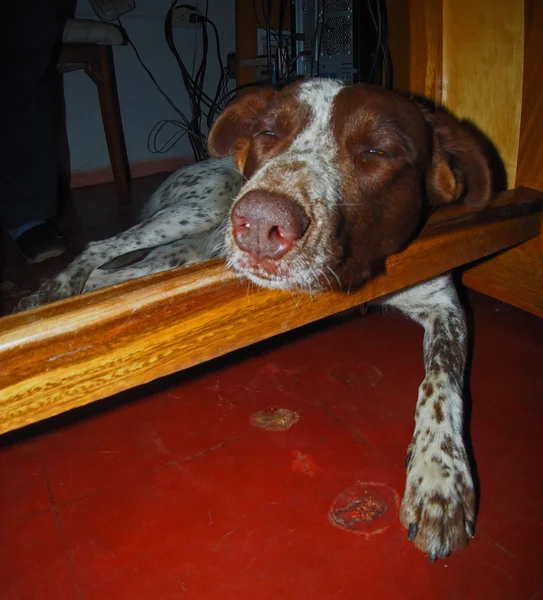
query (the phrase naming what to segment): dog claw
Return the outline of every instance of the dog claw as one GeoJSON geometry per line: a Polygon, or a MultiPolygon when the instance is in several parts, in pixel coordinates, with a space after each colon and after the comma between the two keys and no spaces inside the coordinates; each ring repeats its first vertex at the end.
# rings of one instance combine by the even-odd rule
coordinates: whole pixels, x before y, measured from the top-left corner
{"type": "Polygon", "coordinates": [[[470,538],[474,537],[475,531],[475,525],[473,521],[471,520],[467,520],[465,526],[466,533],[470,538]]]}
{"type": "Polygon", "coordinates": [[[418,526],[416,523],[412,523],[409,525],[408,532],[408,540],[412,541],[416,536],[418,531],[418,526]]]}
{"type": "Polygon", "coordinates": [[[434,551],[428,555],[429,562],[435,562],[437,559],[437,553],[434,551]]]}

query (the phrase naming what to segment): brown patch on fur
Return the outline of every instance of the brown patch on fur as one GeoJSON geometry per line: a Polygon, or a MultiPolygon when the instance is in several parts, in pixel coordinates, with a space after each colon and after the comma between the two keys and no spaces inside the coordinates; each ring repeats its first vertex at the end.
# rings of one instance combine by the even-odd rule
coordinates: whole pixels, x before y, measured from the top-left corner
{"type": "Polygon", "coordinates": [[[431,126],[433,133],[434,156],[432,162],[432,167],[427,173],[426,181],[429,201],[433,206],[462,199],[465,204],[473,208],[481,209],[488,205],[491,195],[491,175],[489,165],[479,141],[467,126],[443,109],[429,110],[423,106],[419,107],[431,126]]]}
{"type": "Polygon", "coordinates": [[[433,393],[433,387],[432,383],[423,383],[422,385],[422,389],[424,393],[427,397],[430,397],[433,393]]]}
{"type": "Polygon", "coordinates": [[[240,139],[236,141],[235,146],[234,158],[233,160],[236,167],[240,172],[243,172],[247,159],[250,148],[250,141],[247,139],[240,139]]]}
{"type": "Polygon", "coordinates": [[[445,440],[442,442],[440,447],[443,452],[449,456],[449,457],[454,458],[455,450],[456,447],[452,439],[448,434],[446,437],[445,435],[445,440]]]}
{"type": "Polygon", "coordinates": [[[341,194],[345,202],[339,206],[340,218],[347,226],[342,228],[341,242],[345,248],[343,262],[340,266],[332,265],[341,281],[355,286],[382,268],[386,257],[401,250],[414,235],[420,223],[423,210],[421,194],[416,191],[423,171],[430,161],[427,133],[424,121],[411,102],[384,89],[366,85],[356,85],[342,89],[334,100],[332,115],[332,129],[337,145],[337,166],[342,178],[341,194]],[[388,231],[384,237],[381,231],[388,231]]]}
{"type": "Polygon", "coordinates": [[[441,402],[437,401],[435,401],[433,405],[434,415],[435,421],[439,424],[443,422],[444,420],[444,414],[442,409],[441,402]]]}
{"type": "Polygon", "coordinates": [[[275,93],[271,87],[252,91],[240,97],[230,104],[219,116],[208,136],[208,148],[211,155],[216,158],[222,158],[233,154],[236,142],[251,135],[255,121],[266,106],[275,93]]]}

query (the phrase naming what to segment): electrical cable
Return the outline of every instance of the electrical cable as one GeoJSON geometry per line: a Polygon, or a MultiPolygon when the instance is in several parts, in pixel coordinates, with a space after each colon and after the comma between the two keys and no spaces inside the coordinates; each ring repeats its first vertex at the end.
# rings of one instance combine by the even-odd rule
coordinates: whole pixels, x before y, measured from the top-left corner
{"type": "MultiPolygon", "coordinates": [[[[189,5],[177,5],[177,0],[172,0],[171,5],[166,15],[164,27],[166,41],[180,69],[182,78],[189,97],[191,112],[190,128],[194,134],[188,138],[191,145],[195,159],[198,162],[208,157],[206,139],[201,130],[201,117],[202,113],[201,104],[202,100],[208,107],[211,105],[211,99],[202,89],[203,81],[205,74],[205,61],[207,61],[207,35],[203,35],[204,43],[204,50],[202,60],[197,73],[193,79],[187,69],[178,51],[173,38],[172,23],[173,12],[175,8],[187,8],[196,11],[196,7],[189,5]]],[[[205,29],[205,23],[202,21],[202,28],[205,29]]]]}
{"type": "MultiPolygon", "coordinates": [[[[375,6],[377,13],[377,19],[372,6],[372,1],[368,0],[367,4],[371,19],[378,35],[377,42],[370,71],[368,75],[368,80],[370,83],[380,56],[382,55],[384,76],[384,86],[391,89],[393,84],[392,61],[390,51],[388,44],[388,27],[386,3],[381,0],[375,0],[375,6]]],[[[381,83],[383,78],[379,78],[381,83]]]]}
{"type": "Polygon", "coordinates": [[[377,21],[373,11],[372,4],[372,0],[368,0],[367,4],[370,14],[372,21],[377,32],[377,41],[374,52],[372,64],[370,70],[368,74],[367,80],[370,84],[372,82],[372,78],[380,56],[382,43],[382,31],[381,14],[379,10],[379,0],[376,0],[377,14],[378,12],[377,21]]]}
{"type": "Polygon", "coordinates": [[[386,4],[386,0],[382,5],[380,9],[382,12],[382,20],[383,38],[381,46],[384,68],[384,84],[387,89],[392,89],[393,85],[393,68],[391,55],[388,43],[388,17],[386,4]]]}

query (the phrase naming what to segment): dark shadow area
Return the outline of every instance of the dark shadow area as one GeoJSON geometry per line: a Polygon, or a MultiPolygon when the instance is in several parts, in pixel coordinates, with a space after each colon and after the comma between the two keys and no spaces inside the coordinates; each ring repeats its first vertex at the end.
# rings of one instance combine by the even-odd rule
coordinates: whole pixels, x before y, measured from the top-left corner
{"type": "Polygon", "coordinates": [[[464,379],[463,400],[464,420],[463,424],[464,432],[463,431],[465,445],[473,480],[476,498],[476,515],[478,514],[481,501],[481,486],[475,451],[471,434],[471,427],[473,408],[473,398],[471,390],[471,384],[472,368],[476,334],[475,317],[470,303],[468,291],[461,283],[461,275],[458,271],[453,274],[454,282],[459,294],[460,301],[465,311],[468,331],[466,369],[464,379]]]}

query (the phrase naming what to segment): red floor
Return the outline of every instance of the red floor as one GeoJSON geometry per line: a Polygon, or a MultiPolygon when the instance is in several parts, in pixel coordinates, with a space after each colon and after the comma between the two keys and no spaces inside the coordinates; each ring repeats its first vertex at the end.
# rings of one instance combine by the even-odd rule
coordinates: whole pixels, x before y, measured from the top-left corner
{"type": "Polygon", "coordinates": [[[480,510],[476,535],[466,550],[434,565],[412,546],[398,521],[396,503],[403,490],[405,452],[412,430],[417,387],[423,373],[420,328],[401,317],[376,313],[337,318],[107,401],[26,431],[0,438],[0,599],[5,600],[90,599],[141,600],[196,598],[210,600],[278,599],[533,600],[543,597],[543,468],[543,322],[529,315],[474,293],[473,297],[475,337],[471,387],[473,399],[471,429],[481,488],[480,510]],[[362,491],[372,482],[388,495],[386,512],[374,522],[370,534],[357,534],[330,523],[329,508],[349,490],[362,491]],[[283,407],[299,413],[299,421],[285,432],[257,428],[258,411],[283,407]]]}

